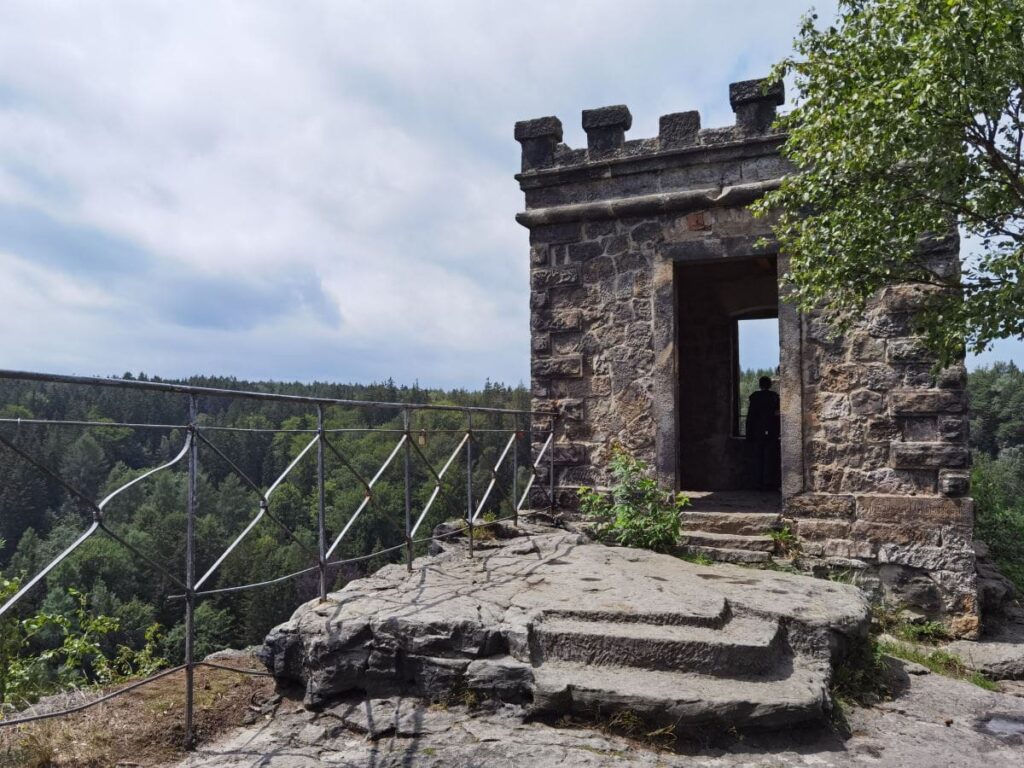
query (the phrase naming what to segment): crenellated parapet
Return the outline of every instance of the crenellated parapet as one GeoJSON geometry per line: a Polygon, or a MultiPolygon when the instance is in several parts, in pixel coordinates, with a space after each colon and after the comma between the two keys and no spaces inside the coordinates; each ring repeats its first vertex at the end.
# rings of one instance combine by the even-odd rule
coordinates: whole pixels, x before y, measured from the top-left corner
{"type": "Polygon", "coordinates": [[[729,90],[730,103],[736,116],[734,126],[702,129],[699,111],[689,111],[664,115],[659,120],[659,135],[654,138],[626,140],[625,135],[632,125],[632,116],[627,106],[621,104],[582,111],[582,124],[587,136],[587,149],[574,149],[562,143],[563,127],[559,118],[552,116],[517,122],[515,126],[515,138],[522,146],[522,173],[577,166],[594,162],[656,155],[663,152],[691,148],[709,147],[777,135],[771,131],[777,109],[784,101],[783,83],[756,79],[731,84],[729,90]]]}

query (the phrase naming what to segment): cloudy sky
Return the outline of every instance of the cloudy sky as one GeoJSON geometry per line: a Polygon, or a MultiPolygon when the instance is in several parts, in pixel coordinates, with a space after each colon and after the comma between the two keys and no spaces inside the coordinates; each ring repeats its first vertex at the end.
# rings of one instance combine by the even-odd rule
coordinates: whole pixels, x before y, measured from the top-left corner
{"type": "MultiPolygon", "coordinates": [[[[387,378],[430,385],[479,385],[487,377],[512,383],[528,379],[527,233],[513,221],[523,202],[513,177],[520,159],[511,129],[515,120],[555,113],[563,118],[569,145],[584,145],[580,109],[626,102],[635,118],[630,137],[656,136],[659,114],[698,108],[705,126],[731,124],[727,83],[761,75],[786,52],[809,0],[659,0],[324,2],[54,2],[5,0],[0,15],[0,367],[94,374],[140,371],[166,376],[216,372],[250,378],[363,381],[387,378]]],[[[1018,345],[1000,349],[995,356],[1024,358],[1018,345]]]]}

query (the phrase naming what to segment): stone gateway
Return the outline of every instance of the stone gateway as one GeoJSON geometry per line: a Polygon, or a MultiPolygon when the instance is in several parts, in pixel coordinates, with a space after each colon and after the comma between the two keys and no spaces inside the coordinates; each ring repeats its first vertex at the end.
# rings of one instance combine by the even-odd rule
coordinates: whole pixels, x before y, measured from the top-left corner
{"type": "MultiPolygon", "coordinates": [[[[821,317],[796,311],[779,294],[779,278],[786,270],[785,255],[757,243],[771,234],[766,222],[753,219],[747,207],[793,170],[779,152],[785,137],[772,128],[783,87],[754,80],[732,84],[728,95],[737,119],[732,127],[702,129],[697,111],[661,116],[658,137],[625,141],[632,117],[624,105],[582,111],[587,149],[573,149],[562,143],[562,122],[553,116],[516,123],[515,138],[522,146],[522,172],[516,177],[525,195],[525,210],[516,217],[530,232],[533,407],[560,411],[554,458],[558,505],[572,508],[579,485],[602,485],[610,448],[616,441],[650,464],[666,487],[693,492],[698,501],[688,526],[692,545],[723,558],[757,563],[767,536],[752,521],[784,519],[798,539],[801,567],[820,573],[849,572],[888,599],[930,618],[941,618],[957,636],[975,636],[979,624],[972,530],[964,366],[938,370],[913,334],[913,316],[921,295],[911,286],[893,285],[874,299],[858,328],[838,339],[821,317]],[[750,488],[750,444],[741,434],[737,324],[748,318],[778,318],[781,490],[767,495],[750,488]]],[[[954,236],[927,241],[923,249],[936,270],[958,269],[959,244],[954,236]]]]}

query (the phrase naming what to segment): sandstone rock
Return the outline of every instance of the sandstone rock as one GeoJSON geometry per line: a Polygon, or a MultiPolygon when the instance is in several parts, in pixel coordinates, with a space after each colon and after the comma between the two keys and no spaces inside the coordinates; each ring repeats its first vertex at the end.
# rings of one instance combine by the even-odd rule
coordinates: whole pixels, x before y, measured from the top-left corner
{"type": "Polygon", "coordinates": [[[418,560],[412,573],[392,565],[331,595],[325,603],[310,602],[268,635],[261,658],[280,680],[304,684],[307,706],[321,709],[340,697],[360,691],[379,697],[406,693],[446,702],[466,690],[476,698],[523,705],[526,713],[552,716],[628,710],[657,727],[672,723],[681,731],[747,729],[823,719],[830,705],[827,690],[830,665],[866,634],[868,612],[865,600],[856,588],[789,574],[753,571],[727,566],[703,567],[646,551],[583,543],[578,534],[537,528],[524,537],[497,540],[496,547],[471,558],[459,547],[435,558],[418,560]]]}
{"type": "Polygon", "coordinates": [[[988,620],[984,637],[978,641],[957,641],[949,644],[946,649],[962,658],[969,668],[974,669],[996,680],[1024,680],[1024,611],[1015,604],[1007,604],[1004,612],[1000,615],[991,616],[988,620]]]}
{"type": "Polygon", "coordinates": [[[1001,617],[1006,610],[1014,608],[1013,601],[1016,596],[1017,591],[1013,583],[999,571],[995,563],[988,555],[988,547],[984,542],[974,541],[974,548],[976,559],[976,570],[979,606],[985,618],[1001,617]]]}
{"type": "Polygon", "coordinates": [[[957,641],[947,646],[948,650],[961,658],[970,669],[976,670],[995,680],[1024,680],[1024,632],[1014,640],[1006,642],[990,641],[957,641]]]}

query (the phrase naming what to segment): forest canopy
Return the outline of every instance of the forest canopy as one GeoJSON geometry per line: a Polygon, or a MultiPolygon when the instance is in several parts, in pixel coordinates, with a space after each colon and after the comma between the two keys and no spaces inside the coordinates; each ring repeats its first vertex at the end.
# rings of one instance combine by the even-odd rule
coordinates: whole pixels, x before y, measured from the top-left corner
{"type": "MultiPolygon", "coordinates": [[[[102,681],[105,660],[115,659],[122,648],[178,664],[184,652],[183,603],[173,597],[182,589],[106,534],[98,531],[19,603],[13,618],[0,619],[0,639],[23,643],[22,654],[53,659],[49,669],[32,668],[32,691],[76,681],[60,677],[68,659],[59,649],[101,616],[102,632],[92,630],[93,653],[79,663],[86,681],[102,681]]],[[[173,393],[4,380],[0,392],[0,434],[94,501],[180,453],[186,436],[187,397],[173,393]],[[163,425],[167,428],[92,427],[39,425],[28,419],[163,425]]],[[[312,405],[205,396],[199,398],[199,428],[235,468],[204,444],[199,453],[196,572],[202,575],[259,511],[259,498],[240,474],[266,489],[312,439],[318,417],[312,405]]],[[[25,459],[0,444],[0,573],[7,596],[71,543],[92,522],[92,510],[25,459]]],[[[296,542],[265,518],[227,559],[205,587],[216,588],[268,580],[315,565],[317,520],[316,451],[310,451],[275,491],[270,504],[274,515],[296,533],[296,542]]],[[[330,451],[326,453],[325,494],[328,536],[336,536],[367,494],[360,480],[373,477],[402,435],[401,410],[379,406],[328,406],[324,412],[331,443],[352,465],[346,468],[330,451]]],[[[187,475],[182,461],[119,494],[104,511],[104,522],[127,543],[179,575],[184,573],[187,475]]],[[[315,572],[260,589],[201,598],[197,610],[197,655],[261,642],[266,631],[319,591],[315,572]]],[[[189,385],[365,401],[529,409],[527,390],[486,382],[482,390],[430,390],[387,382],[369,385],[255,383],[215,377],[190,378],[189,385]]],[[[403,461],[395,460],[374,487],[370,503],[338,547],[333,559],[355,558],[403,543],[405,530],[403,461]]],[[[418,515],[436,482],[424,459],[438,471],[463,437],[467,418],[458,411],[413,410],[411,429],[417,436],[412,467],[412,508],[418,515]]],[[[479,498],[511,429],[528,430],[526,417],[475,414],[472,484],[479,498]]],[[[465,452],[453,466],[418,536],[428,535],[436,524],[465,514],[466,501],[465,452]]],[[[333,588],[403,556],[398,550],[332,570],[333,588]]],[[[504,465],[484,512],[497,516],[510,513],[511,457],[504,465]]],[[[518,453],[520,489],[528,476],[529,438],[524,434],[518,453]]]]}

